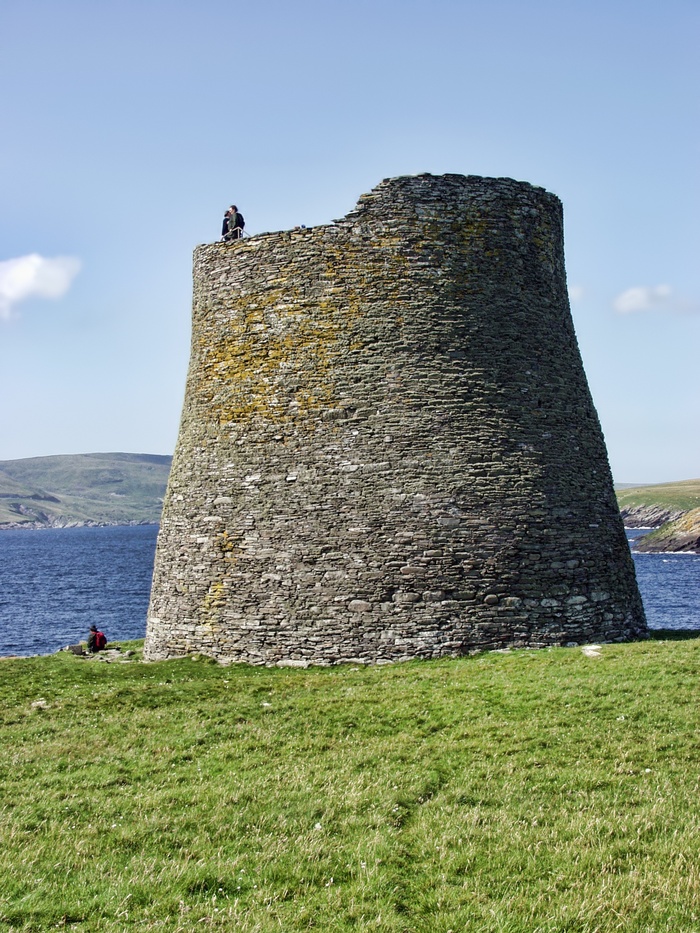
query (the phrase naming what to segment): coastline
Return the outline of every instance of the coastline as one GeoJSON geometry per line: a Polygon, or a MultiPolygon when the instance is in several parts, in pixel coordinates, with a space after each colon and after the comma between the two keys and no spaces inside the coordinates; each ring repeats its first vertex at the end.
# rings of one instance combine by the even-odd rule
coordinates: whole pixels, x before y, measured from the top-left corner
{"type": "Polygon", "coordinates": [[[64,522],[54,521],[50,523],[34,522],[20,522],[0,523],[0,532],[7,531],[27,530],[34,531],[74,528],[91,528],[156,526],[160,524],[159,520],[153,521],[145,520],[113,521],[94,521],[90,520],[80,521],[70,521],[64,522]]]}

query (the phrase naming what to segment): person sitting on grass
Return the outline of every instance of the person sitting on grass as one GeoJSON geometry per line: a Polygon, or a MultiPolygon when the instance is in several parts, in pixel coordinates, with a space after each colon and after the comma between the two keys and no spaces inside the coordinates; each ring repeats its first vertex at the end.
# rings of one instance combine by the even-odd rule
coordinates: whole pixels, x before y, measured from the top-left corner
{"type": "Polygon", "coordinates": [[[105,634],[102,632],[93,624],[90,628],[90,633],[87,642],[87,650],[91,653],[96,653],[102,650],[106,647],[107,641],[105,634]]]}

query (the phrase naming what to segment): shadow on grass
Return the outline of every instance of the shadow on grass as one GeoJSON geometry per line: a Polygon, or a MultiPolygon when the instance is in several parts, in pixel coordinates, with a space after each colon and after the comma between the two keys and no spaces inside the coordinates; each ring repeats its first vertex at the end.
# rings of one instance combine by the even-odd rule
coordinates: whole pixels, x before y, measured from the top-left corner
{"type": "Polygon", "coordinates": [[[700,637],[700,626],[696,629],[657,629],[649,630],[651,640],[678,641],[696,639],[700,637]]]}

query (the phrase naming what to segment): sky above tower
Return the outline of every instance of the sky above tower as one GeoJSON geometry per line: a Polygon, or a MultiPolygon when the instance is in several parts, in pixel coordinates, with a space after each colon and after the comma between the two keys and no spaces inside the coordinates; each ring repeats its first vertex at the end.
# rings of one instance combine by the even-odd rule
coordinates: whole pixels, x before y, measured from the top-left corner
{"type": "Polygon", "coordinates": [[[700,7],[695,0],[529,0],[352,0],[260,0],[256,3],[165,0],[97,4],[83,0],[5,0],[0,10],[0,80],[4,89],[0,154],[0,459],[98,451],[170,453],[175,445],[189,351],[192,248],[219,238],[222,210],[235,201],[250,233],[331,222],[349,211],[381,178],[427,171],[515,177],[554,191],[564,203],[567,269],[574,320],[586,371],[606,438],[614,477],[619,482],[663,482],[700,476],[700,280],[699,77],[700,7]]]}

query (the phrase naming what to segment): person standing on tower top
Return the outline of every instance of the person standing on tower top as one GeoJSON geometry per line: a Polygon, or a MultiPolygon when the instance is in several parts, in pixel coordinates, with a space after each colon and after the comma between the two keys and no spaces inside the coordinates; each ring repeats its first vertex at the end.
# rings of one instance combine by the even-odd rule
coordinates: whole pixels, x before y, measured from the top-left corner
{"type": "Polygon", "coordinates": [[[225,211],[223,219],[222,226],[221,236],[222,240],[225,238],[228,232],[228,221],[231,211],[231,207],[225,211]]]}
{"type": "Polygon", "coordinates": [[[245,224],[243,216],[239,213],[236,205],[231,205],[224,217],[222,228],[222,239],[227,241],[241,238],[245,224]]]}

